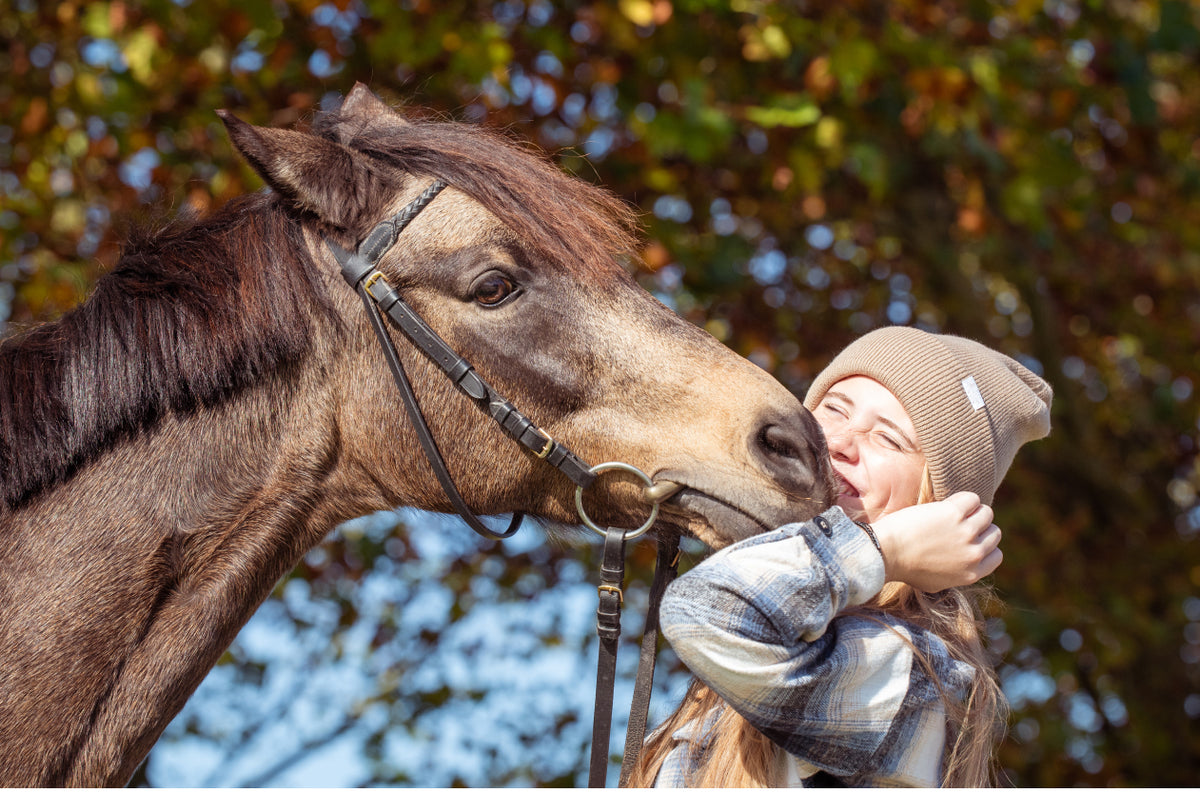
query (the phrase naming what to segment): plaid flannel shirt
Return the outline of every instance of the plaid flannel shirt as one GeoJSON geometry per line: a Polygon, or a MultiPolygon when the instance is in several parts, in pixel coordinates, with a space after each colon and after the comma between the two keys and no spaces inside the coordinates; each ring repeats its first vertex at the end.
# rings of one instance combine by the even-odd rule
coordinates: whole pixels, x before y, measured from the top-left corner
{"type": "MultiPolygon", "coordinates": [[[[661,605],[662,632],[691,671],[788,754],[781,756],[783,777],[788,785],[801,786],[820,770],[851,786],[939,786],[947,727],[939,687],[961,697],[972,680],[973,668],[951,658],[944,643],[933,634],[883,614],[838,616],[847,608],[865,603],[884,585],[883,561],[867,534],[835,507],[809,522],[793,524],[748,539],[717,552],[671,585],[661,605]],[[914,656],[914,648],[925,658],[937,682],[914,656]]],[[[711,712],[702,724],[691,723],[674,734],[676,744],[655,781],[657,786],[683,786],[691,768],[703,759],[707,732],[717,714],[711,712]]]]}

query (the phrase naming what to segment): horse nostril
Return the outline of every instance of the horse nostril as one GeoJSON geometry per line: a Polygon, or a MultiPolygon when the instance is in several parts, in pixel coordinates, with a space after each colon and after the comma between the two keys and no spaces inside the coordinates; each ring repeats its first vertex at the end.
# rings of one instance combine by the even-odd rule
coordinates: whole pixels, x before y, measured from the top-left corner
{"type": "Polygon", "coordinates": [[[802,459],[802,453],[788,431],[777,425],[768,425],[761,430],[759,438],[760,445],[768,454],[779,457],[793,459],[802,459]]]}
{"type": "Polygon", "coordinates": [[[763,424],[754,436],[754,452],[763,470],[776,484],[789,492],[821,499],[826,498],[831,469],[823,435],[818,424],[806,410],[777,417],[772,421],[763,424]]]}

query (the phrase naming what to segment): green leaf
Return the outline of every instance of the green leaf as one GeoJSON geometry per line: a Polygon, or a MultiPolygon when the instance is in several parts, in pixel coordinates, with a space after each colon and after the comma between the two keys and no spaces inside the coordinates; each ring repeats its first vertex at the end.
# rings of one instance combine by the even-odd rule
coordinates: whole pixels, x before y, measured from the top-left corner
{"type": "Polygon", "coordinates": [[[1005,186],[1002,193],[1002,204],[1005,214],[1016,223],[1035,229],[1045,228],[1046,221],[1041,182],[1033,173],[1019,174],[1005,186]]]}
{"type": "Polygon", "coordinates": [[[768,105],[746,107],[745,114],[747,119],[765,128],[784,127],[799,128],[811,125],[820,120],[822,114],[817,104],[807,94],[787,94],[776,98],[768,105]]]}

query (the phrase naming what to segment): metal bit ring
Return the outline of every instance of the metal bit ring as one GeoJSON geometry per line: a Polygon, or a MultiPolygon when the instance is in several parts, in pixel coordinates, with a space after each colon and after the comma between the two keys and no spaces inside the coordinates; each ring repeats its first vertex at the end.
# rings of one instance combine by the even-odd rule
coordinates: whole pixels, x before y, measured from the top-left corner
{"type": "MultiPolygon", "coordinates": [[[[632,474],[642,480],[647,488],[651,487],[653,483],[650,477],[642,471],[634,466],[623,462],[606,462],[593,466],[589,469],[591,473],[598,474],[612,470],[619,470],[632,474]]],[[[584,525],[602,536],[607,536],[607,530],[594,523],[586,513],[583,504],[583,487],[577,487],[575,499],[578,514],[584,525]]],[[[627,530],[624,535],[625,540],[634,539],[646,533],[651,527],[657,518],[661,506],[656,501],[652,506],[649,518],[642,525],[635,529],[627,530]]]]}

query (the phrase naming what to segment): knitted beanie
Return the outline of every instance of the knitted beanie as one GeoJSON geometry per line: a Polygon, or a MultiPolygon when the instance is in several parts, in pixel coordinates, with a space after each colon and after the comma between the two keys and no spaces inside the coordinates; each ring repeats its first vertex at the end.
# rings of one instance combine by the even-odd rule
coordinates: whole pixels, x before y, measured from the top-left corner
{"type": "Polygon", "coordinates": [[[969,339],[951,335],[940,335],[905,326],[893,326],[872,331],[847,346],[815,379],[803,403],[812,411],[835,382],[859,374],[878,381],[898,398],[912,420],[932,479],[935,499],[943,499],[958,491],[973,491],[989,506],[1020,445],[1049,434],[1052,390],[1048,383],[1012,358],[969,339]]]}

